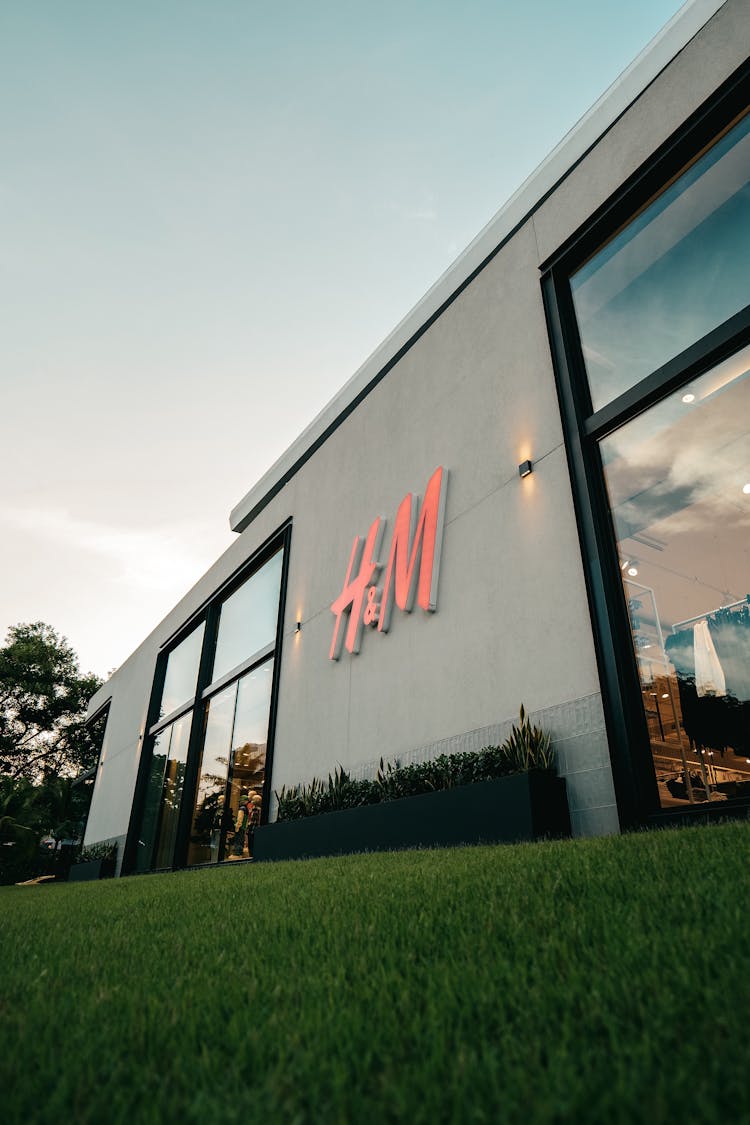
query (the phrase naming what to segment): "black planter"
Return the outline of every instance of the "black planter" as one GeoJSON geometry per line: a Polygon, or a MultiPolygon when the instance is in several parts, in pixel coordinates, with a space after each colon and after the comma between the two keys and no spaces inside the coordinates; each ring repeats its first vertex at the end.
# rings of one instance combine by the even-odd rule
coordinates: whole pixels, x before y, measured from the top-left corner
{"type": "Polygon", "coordinates": [[[87,861],[74,864],[69,868],[68,882],[95,880],[114,877],[115,871],[115,858],[106,858],[87,861]]]}
{"type": "Polygon", "coordinates": [[[257,829],[255,835],[254,860],[275,860],[325,856],[358,852],[486,843],[527,841],[547,837],[570,836],[570,821],[564,780],[542,772],[533,772],[377,804],[267,825],[257,829]]]}

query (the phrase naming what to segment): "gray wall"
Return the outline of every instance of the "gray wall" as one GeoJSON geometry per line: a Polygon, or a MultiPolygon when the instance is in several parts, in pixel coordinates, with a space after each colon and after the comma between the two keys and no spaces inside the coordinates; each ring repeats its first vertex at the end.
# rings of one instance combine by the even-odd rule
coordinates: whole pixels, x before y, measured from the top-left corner
{"type": "MultiPolygon", "coordinates": [[[[528,223],[419,341],[357,411],[314,456],[297,478],[288,599],[287,630],[300,613],[303,631],[285,643],[273,783],[276,788],[328,771],[338,762],[350,770],[450,738],[458,748],[471,742],[470,731],[497,726],[517,714],[521,702],[536,713],[599,691],[576,529],[539,287],[536,242],[528,223]],[[366,633],[359,656],[344,654],[337,664],[327,658],[334,621],[329,606],[343,582],[353,535],[365,533],[375,515],[392,517],[407,490],[422,492],[432,470],[440,463],[450,469],[438,610],[434,615],[396,613],[389,634],[366,633]],[[522,482],[516,466],[528,456],[535,461],[535,474],[522,482]]],[[[597,757],[599,792],[587,778],[591,800],[611,807],[614,801],[608,767],[601,768],[601,745],[597,757]]]]}

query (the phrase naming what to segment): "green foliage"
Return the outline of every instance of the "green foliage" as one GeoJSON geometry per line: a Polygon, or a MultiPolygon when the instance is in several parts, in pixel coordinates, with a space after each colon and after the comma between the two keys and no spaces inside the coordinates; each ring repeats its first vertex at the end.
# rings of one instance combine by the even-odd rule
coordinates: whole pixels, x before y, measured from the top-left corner
{"type": "Polygon", "coordinates": [[[48,775],[35,789],[35,807],[37,814],[37,822],[43,833],[51,835],[55,840],[76,839],[81,836],[87,812],[90,795],[82,786],[76,786],[71,778],[48,775]]]}
{"type": "Polygon", "coordinates": [[[2,960],[0,1071],[3,1125],[163,1125],[169,1123],[380,1125],[723,1125],[748,1122],[746,1041],[750,974],[746,908],[750,823],[564,842],[364,855],[32,888],[0,887],[0,952],[2,960]]]}
{"type": "Polygon", "coordinates": [[[22,853],[35,849],[38,837],[35,829],[38,823],[37,811],[35,805],[36,790],[27,779],[14,780],[0,777],[0,847],[4,849],[13,848],[22,853]]]}
{"type": "Polygon", "coordinates": [[[41,833],[38,827],[38,814],[35,805],[35,787],[26,779],[13,779],[0,776],[0,885],[12,883],[28,877],[33,873],[41,833]]]}
{"type": "Polygon", "coordinates": [[[98,676],[81,674],[76,655],[69,643],[46,624],[38,622],[33,624],[21,624],[10,629],[4,646],[0,648],[0,774],[37,781],[46,775],[73,776],[96,764],[98,750],[95,734],[84,725],[88,701],[102,683],[98,676]]]}
{"type": "Polygon", "coordinates": [[[537,727],[532,725],[522,704],[520,708],[519,725],[514,725],[504,746],[508,756],[517,769],[513,772],[527,772],[533,769],[551,770],[553,763],[553,753],[550,736],[537,727]]]}
{"type": "Polygon", "coordinates": [[[116,861],[117,855],[117,843],[97,843],[81,849],[77,859],[78,862],[87,862],[99,860],[109,860],[116,861]]]}
{"type": "Polygon", "coordinates": [[[9,629],[5,645],[0,648],[0,883],[9,883],[34,874],[50,858],[41,856],[38,843],[45,834],[57,841],[78,839],[82,832],[91,792],[71,779],[96,764],[102,736],[102,719],[86,726],[85,717],[88,701],[102,683],[99,677],[81,674],[75,652],[49,625],[39,622],[30,625],[22,624],[9,629]]]}
{"type": "Polygon", "coordinates": [[[14,882],[38,873],[38,869],[49,857],[40,855],[39,844],[42,837],[50,835],[55,841],[76,840],[81,837],[91,793],[70,779],[48,774],[41,782],[34,784],[26,778],[0,777],[0,885],[14,882]]]}
{"type": "Polygon", "coordinates": [[[381,799],[374,782],[353,780],[342,767],[338,765],[333,775],[329,774],[326,782],[315,778],[307,785],[296,786],[288,790],[284,787],[276,794],[279,805],[278,819],[296,819],[320,813],[374,803],[381,799]]]}
{"type": "Polygon", "coordinates": [[[307,784],[282,789],[276,792],[278,804],[278,820],[298,819],[325,812],[377,803],[536,770],[551,771],[554,767],[554,753],[549,735],[532,725],[521,704],[519,723],[514,725],[508,738],[500,746],[488,746],[478,751],[439,756],[431,761],[403,766],[398,761],[385,763],[382,757],[375,780],[353,780],[340,765],[326,782],[316,779],[307,784]]]}

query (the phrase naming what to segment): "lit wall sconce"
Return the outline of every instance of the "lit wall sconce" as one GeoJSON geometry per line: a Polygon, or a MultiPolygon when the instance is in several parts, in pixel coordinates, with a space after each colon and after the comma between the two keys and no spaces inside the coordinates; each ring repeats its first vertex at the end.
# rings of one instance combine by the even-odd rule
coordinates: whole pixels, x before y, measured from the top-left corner
{"type": "Polygon", "coordinates": [[[526,477],[533,472],[533,465],[531,460],[526,460],[518,465],[519,476],[522,478],[526,477]]]}
{"type": "Polygon", "coordinates": [[[301,620],[298,619],[296,622],[295,633],[299,634],[301,631],[301,624],[302,626],[301,620]]]}

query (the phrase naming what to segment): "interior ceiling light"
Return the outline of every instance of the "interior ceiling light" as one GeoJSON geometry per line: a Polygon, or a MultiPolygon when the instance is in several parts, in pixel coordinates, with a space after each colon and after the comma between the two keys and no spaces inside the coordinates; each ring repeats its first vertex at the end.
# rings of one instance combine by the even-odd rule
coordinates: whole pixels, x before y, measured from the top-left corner
{"type": "Polygon", "coordinates": [[[744,485],[742,490],[744,494],[748,495],[749,493],[750,495],[750,482],[749,482],[744,485]]]}
{"type": "Polygon", "coordinates": [[[621,570],[625,570],[629,565],[629,560],[625,559],[627,560],[623,560],[620,564],[621,568],[621,570]]]}
{"type": "Polygon", "coordinates": [[[682,396],[682,403],[689,404],[695,401],[695,395],[692,393],[688,393],[682,396]]]}
{"type": "Polygon", "coordinates": [[[638,570],[636,566],[630,566],[627,571],[627,572],[630,577],[634,577],[638,575],[638,570]]]}

